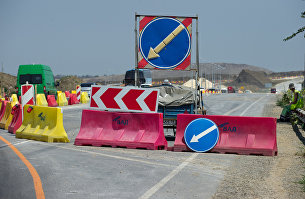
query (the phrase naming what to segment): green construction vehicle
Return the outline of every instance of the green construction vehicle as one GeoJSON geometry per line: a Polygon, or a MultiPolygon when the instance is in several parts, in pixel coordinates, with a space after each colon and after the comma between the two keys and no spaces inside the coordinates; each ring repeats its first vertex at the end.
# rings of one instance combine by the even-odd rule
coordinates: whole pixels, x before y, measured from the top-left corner
{"type": "Polygon", "coordinates": [[[18,90],[18,96],[22,95],[21,94],[21,85],[28,83],[28,84],[37,85],[37,93],[40,94],[53,95],[57,96],[57,90],[55,84],[53,72],[49,66],[38,64],[33,64],[31,65],[20,65],[18,71],[17,80],[17,84],[16,86],[18,90]]]}

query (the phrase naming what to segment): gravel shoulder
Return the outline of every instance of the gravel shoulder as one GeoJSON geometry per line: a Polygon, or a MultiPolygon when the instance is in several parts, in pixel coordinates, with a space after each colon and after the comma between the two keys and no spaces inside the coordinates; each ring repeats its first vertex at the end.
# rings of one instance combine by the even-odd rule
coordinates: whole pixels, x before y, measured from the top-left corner
{"type": "MultiPolygon", "coordinates": [[[[218,199],[223,198],[244,198],[264,198],[285,199],[289,198],[294,199],[305,199],[305,193],[302,189],[302,185],[298,183],[305,174],[305,159],[304,155],[305,151],[305,132],[298,126],[293,126],[288,123],[277,123],[277,134],[278,156],[273,157],[261,156],[249,156],[237,155],[237,158],[233,162],[213,197],[218,199]]],[[[266,104],[264,116],[269,117],[274,117],[278,118],[282,109],[272,104],[266,104]]]]}

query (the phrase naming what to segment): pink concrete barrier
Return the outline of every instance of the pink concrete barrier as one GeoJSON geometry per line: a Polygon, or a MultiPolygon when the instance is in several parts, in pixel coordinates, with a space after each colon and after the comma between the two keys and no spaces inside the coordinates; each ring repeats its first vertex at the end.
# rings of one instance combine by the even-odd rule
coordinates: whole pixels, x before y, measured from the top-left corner
{"type": "Polygon", "coordinates": [[[163,149],[167,149],[167,142],[164,135],[163,128],[163,117],[161,113],[141,113],[113,112],[93,110],[83,110],[80,130],[75,140],[74,145],[81,145],[104,146],[119,147],[123,147],[135,149],[140,148],[154,150],[163,149]]]}
{"type": "Polygon", "coordinates": [[[8,128],[8,132],[15,134],[16,134],[17,129],[21,126],[22,122],[22,106],[19,104],[18,104],[14,106],[12,111],[13,117],[12,121],[8,128]]]}
{"type": "Polygon", "coordinates": [[[57,103],[54,95],[48,95],[47,98],[48,106],[51,107],[56,107],[59,105],[57,103]]]}
{"type": "Polygon", "coordinates": [[[266,117],[252,117],[230,116],[201,115],[188,114],[179,114],[177,118],[177,126],[176,137],[173,149],[171,150],[176,151],[191,151],[186,145],[184,141],[184,133],[185,129],[190,122],[198,118],[206,118],[212,120],[218,127],[220,135],[218,142],[211,152],[226,153],[240,154],[247,155],[256,155],[273,156],[277,155],[276,126],[276,118],[266,117]]]}
{"type": "Polygon", "coordinates": [[[0,113],[0,120],[1,120],[5,113],[6,105],[8,101],[6,100],[2,101],[2,103],[0,113]]]}
{"type": "Polygon", "coordinates": [[[69,97],[68,103],[69,105],[78,104],[79,104],[79,100],[78,102],[76,94],[70,94],[70,99],[69,97]]]}

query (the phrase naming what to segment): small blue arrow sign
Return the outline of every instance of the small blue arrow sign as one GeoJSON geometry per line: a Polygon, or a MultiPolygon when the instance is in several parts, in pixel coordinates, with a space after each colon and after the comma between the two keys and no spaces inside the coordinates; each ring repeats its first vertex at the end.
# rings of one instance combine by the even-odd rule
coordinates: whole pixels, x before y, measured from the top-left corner
{"type": "Polygon", "coordinates": [[[194,151],[199,152],[205,152],[210,150],[217,144],[219,137],[219,131],[217,125],[212,121],[208,119],[204,118],[198,118],[189,123],[185,130],[184,135],[184,140],[188,147],[194,151]]]}

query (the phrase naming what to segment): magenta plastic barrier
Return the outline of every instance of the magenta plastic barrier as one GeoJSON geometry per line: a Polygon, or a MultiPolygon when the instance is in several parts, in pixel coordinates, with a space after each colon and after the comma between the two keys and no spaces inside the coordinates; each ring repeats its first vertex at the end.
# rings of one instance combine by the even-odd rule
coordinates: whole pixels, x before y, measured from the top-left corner
{"type": "Polygon", "coordinates": [[[2,101],[2,103],[0,113],[0,121],[4,115],[6,107],[6,105],[8,101],[4,100],[6,101],[2,101]]]}
{"type": "Polygon", "coordinates": [[[75,140],[74,145],[81,145],[104,146],[120,147],[133,148],[131,149],[140,148],[154,150],[163,149],[167,149],[167,142],[164,135],[163,128],[163,115],[160,113],[141,113],[113,112],[93,110],[83,110],[80,130],[75,140]]]}
{"type": "Polygon", "coordinates": [[[78,104],[79,104],[79,100],[78,102],[76,94],[70,94],[70,99],[69,97],[68,103],[69,105],[78,104]]]}
{"type": "Polygon", "coordinates": [[[231,116],[200,115],[188,114],[179,114],[177,118],[177,126],[176,137],[173,149],[171,150],[176,151],[191,151],[186,145],[184,141],[184,133],[185,129],[190,122],[198,118],[206,118],[212,120],[218,127],[220,135],[218,142],[215,146],[210,152],[227,153],[241,154],[248,155],[256,155],[273,156],[277,155],[276,127],[276,118],[266,117],[253,117],[231,116]]]}
{"type": "Polygon", "coordinates": [[[57,103],[54,95],[48,95],[47,98],[48,106],[51,107],[56,107],[59,105],[57,103]]]}
{"type": "Polygon", "coordinates": [[[65,91],[66,98],[70,98],[71,93],[69,91],[65,91]]]}
{"type": "Polygon", "coordinates": [[[21,126],[22,122],[22,107],[19,103],[17,108],[16,108],[12,111],[13,115],[13,118],[11,123],[8,128],[8,132],[15,134],[16,134],[16,130],[21,126]]]}

